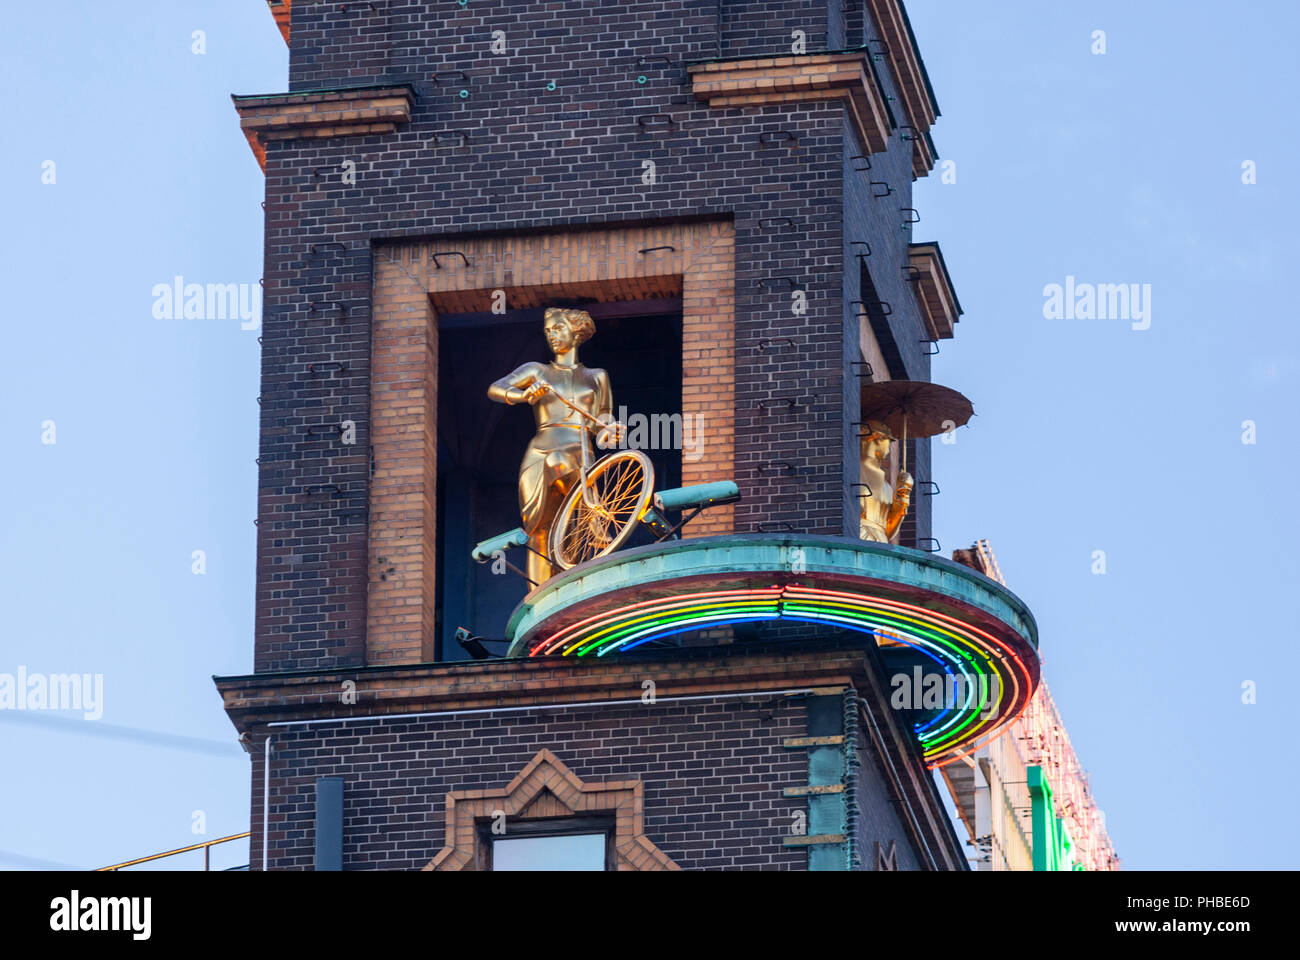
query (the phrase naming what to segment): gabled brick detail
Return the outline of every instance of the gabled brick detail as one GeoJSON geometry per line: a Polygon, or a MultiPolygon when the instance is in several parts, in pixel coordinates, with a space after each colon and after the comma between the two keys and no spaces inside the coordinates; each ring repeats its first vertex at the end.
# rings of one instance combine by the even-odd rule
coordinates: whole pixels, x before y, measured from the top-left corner
{"type": "Polygon", "coordinates": [[[886,150],[893,125],[885,98],[875,81],[865,55],[860,53],[823,53],[736,61],[719,61],[694,64],[688,68],[694,96],[714,107],[758,106],[809,100],[843,100],[861,141],[872,154],[886,150]]]}
{"type": "Polygon", "coordinates": [[[502,789],[457,790],[446,794],[446,845],[423,869],[427,871],[475,870],[477,863],[478,827],[476,821],[493,816],[494,811],[504,811],[507,817],[589,814],[609,814],[615,818],[615,847],[619,870],[677,870],[681,869],[643,834],[643,788],[640,780],[584,783],[550,749],[543,749],[502,789]]]}

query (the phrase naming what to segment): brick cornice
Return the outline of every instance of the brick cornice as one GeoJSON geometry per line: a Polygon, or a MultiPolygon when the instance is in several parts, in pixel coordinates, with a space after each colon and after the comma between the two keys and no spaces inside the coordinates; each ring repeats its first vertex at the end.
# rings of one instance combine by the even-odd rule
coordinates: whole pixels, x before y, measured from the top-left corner
{"type": "Polygon", "coordinates": [[[861,642],[837,644],[783,644],[757,652],[734,653],[715,648],[707,654],[678,652],[672,659],[652,657],[610,661],[567,659],[503,660],[344,670],[316,673],[270,674],[214,678],[229,717],[240,732],[271,722],[376,717],[399,714],[552,705],[619,700],[639,701],[645,693],[644,680],[653,679],[656,698],[735,694],[798,688],[833,689],[862,684],[867,659],[861,642]]]}
{"type": "Polygon", "coordinates": [[[415,93],[411,86],[398,84],[253,96],[232,96],[242,129],[261,167],[265,171],[265,146],[271,140],[349,136],[391,132],[409,121],[415,93]]]}
{"type": "Polygon", "coordinates": [[[912,269],[912,279],[916,295],[929,336],[935,340],[954,337],[954,326],[962,312],[937,243],[914,243],[909,246],[909,264],[912,269]]]}
{"type": "Polygon", "coordinates": [[[915,177],[926,176],[934,166],[936,155],[928,133],[939,113],[933,97],[923,63],[916,49],[914,38],[905,10],[900,0],[867,0],[873,20],[880,34],[879,40],[884,43],[884,52],[892,69],[906,122],[913,130],[908,136],[913,148],[913,173],[915,177]]]}
{"type": "Polygon", "coordinates": [[[694,97],[714,107],[756,106],[821,99],[840,99],[848,105],[850,118],[867,153],[881,152],[886,149],[893,124],[886,100],[876,81],[864,52],[819,53],[739,60],[707,61],[688,66],[694,97]]]}

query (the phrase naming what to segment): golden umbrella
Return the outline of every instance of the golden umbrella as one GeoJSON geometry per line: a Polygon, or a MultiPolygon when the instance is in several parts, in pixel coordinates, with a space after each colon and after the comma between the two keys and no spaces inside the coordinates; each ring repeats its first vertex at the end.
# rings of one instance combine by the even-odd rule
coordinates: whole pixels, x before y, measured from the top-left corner
{"type": "Polygon", "coordinates": [[[926,381],[891,380],[864,384],[861,389],[861,418],[863,422],[873,420],[884,424],[902,443],[902,469],[906,470],[906,442],[909,437],[932,437],[967,423],[974,411],[970,400],[954,389],[926,381]]]}

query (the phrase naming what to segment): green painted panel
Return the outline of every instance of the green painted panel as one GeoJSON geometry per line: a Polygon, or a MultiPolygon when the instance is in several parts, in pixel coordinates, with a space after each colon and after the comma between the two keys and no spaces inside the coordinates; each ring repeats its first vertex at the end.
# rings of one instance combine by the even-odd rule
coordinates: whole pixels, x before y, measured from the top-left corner
{"type": "Polygon", "coordinates": [[[809,751],[809,784],[818,785],[842,782],[844,773],[844,750],[842,745],[813,747],[809,751]]]}
{"type": "Polygon", "coordinates": [[[824,844],[809,847],[809,871],[844,871],[846,858],[844,844],[824,844]]]}
{"type": "Polygon", "coordinates": [[[844,798],[842,794],[814,795],[808,798],[809,815],[808,820],[808,830],[810,835],[832,834],[841,834],[845,833],[844,798]]]}

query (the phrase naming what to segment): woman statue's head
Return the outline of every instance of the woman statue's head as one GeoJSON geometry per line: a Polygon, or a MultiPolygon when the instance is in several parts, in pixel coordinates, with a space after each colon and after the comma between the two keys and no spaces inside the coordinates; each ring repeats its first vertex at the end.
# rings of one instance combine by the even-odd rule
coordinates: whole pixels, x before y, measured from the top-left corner
{"type": "Polygon", "coordinates": [[[579,309],[552,307],[545,310],[544,318],[544,333],[553,352],[558,355],[581,345],[591,338],[595,331],[594,321],[586,311],[579,309]]]}
{"type": "Polygon", "coordinates": [[[866,423],[867,431],[861,438],[861,452],[863,461],[870,459],[881,462],[888,456],[891,442],[896,439],[886,425],[877,421],[871,420],[866,423]]]}

